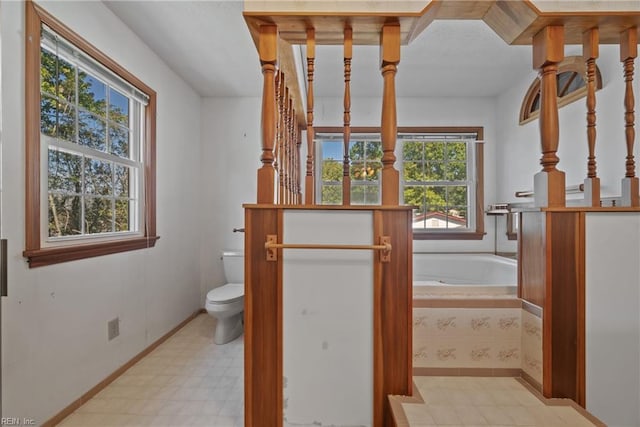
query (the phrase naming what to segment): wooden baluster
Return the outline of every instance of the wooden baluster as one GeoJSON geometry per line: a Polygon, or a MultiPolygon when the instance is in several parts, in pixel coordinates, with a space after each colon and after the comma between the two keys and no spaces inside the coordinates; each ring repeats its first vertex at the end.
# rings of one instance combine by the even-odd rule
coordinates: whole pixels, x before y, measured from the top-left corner
{"type": "Polygon", "coordinates": [[[262,109],[261,116],[261,143],[262,153],[261,158],[262,166],[257,173],[257,203],[273,204],[275,200],[274,195],[275,186],[274,149],[276,120],[275,75],[277,60],[277,25],[264,25],[260,27],[258,48],[263,77],[262,109]]]}
{"type": "Polygon", "coordinates": [[[535,35],[533,39],[533,68],[539,70],[541,82],[540,114],[539,119],[542,157],[540,162],[544,169],[535,175],[534,180],[535,205],[539,207],[565,207],[565,173],[555,168],[559,161],[557,154],[559,142],[559,126],[557,96],[557,77],[558,63],[564,59],[564,28],[560,26],[547,26],[535,35]]]}
{"type": "Polygon", "coordinates": [[[292,136],[293,114],[293,103],[291,98],[288,99],[289,107],[288,111],[289,117],[288,125],[287,144],[287,152],[286,150],[287,158],[287,204],[291,204],[291,150],[292,136]]]}
{"type": "Polygon", "coordinates": [[[637,55],[637,27],[631,27],[620,34],[620,59],[624,67],[625,93],[624,103],[625,109],[625,133],[627,153],[625,165],[626,169],[625,178],[622,179],[622,206],[640,206],[639,192],[640,188],[638,179],[635,174],[635,162],[633,153],[635,138],[634,120],[635,120],[633,87],[634,67],[634,62],[637,55]]]}
{"type": "MultiPolygon", "coordinates": [[[[275,77],[276,110],[276,122],[274,152],[274,168],[276,172],[276,181],[279,182],[280,180],[282,169],[282,163],[280,158],[281,154],[281,123],[282,119],[281,102],[281,89],[283,85],[282,79],[283,80],[281,71],[277,70],[275,77]]],[[[276,199],[278,204],[282,203],[281,199],[282,193],[279,185],[276,189],[276,199]]]]}
{"type": "Polygon", "coordinates": [[[291,118],[290,105],[289,90],[287,87],[285,90],[285,97],[283,98],[284,106],[284,112],[285,122],[284,127],[283,150],[283,163],[284,167],[283,172],[283,182],[284,196],[283,203],[288,205],[289,187],[289,171],[288,156],[290,133],[290,122],[291,118]]]}
{"type": "Polygon", "coordinates": [[[295,142],[295,109],[292,97],[291,102],[291,119],[289,147],[289,204],[294,204],[295,188],[295,171],[294,164],[295,142]]]}
{"type": "Polygon", "coordinates": [[[584,191],[585,205],[596,207],[600,207],[600,180],[597,176],[596,167],[595,145],[596,141],[596,99],[595,95],[596,87],[596,60],[599,55],[599,32],[598,28],[593,28],[583,33],[583,55],[586,65],[586,74],[587,96],[586,102],[587,110],[587,124],[588,154],[587,177],[584,181],[584,191]]]}
{"type": "Polygon", "coordinates": [[[279,123],[278,132],[278,160],[279,164],[278,173],[278,203],[283,205],[285,192],[284,185],[284,170],[285,166],[284,159],[285,129],[285,123],[286,119],[285,114],[285,97],[286,87],[285,76],[283,72],[279,71],[281,83],[278,93],[279,102],[278,103],[279,118],[278,125],[279,123]]]}
{"type": "Polygon", "coordinates": [[[397,70],[397,66],[400,61],[400,26],[396,24],[385,24],[382,29],[381,36],[381,71],[383,78],[383,92],[381,122],[381,136],[383,152],[382,160],[383,166],[381,174],[382,205],[399,205],[399,172],[394,167],[396,159],[394,152],[396,144],[397,128],[396,96],[395,89],[395,77],[397,70]]]}
{"type": "Polygon", "coordinates": [[[352,48],[352,29],[348,26],[344,30],[344,109],[343,120],[344,124],[343,137],[344,151],[343,166],[342,205],[351,205],[351,187],[350,170],[349,147],[351,129],[350,126],[350,115],[351,101],[350,88],[351,70],[352,48]]]}
{"type": "Polygon", "coordinates": [[[293,103],[291,99],[292,98],[288,98],[289,107],[287,110],[287,119],[288,117],[287,126],[287,204],[290,205],[291,203],[291,125],[293,121],[293,113],[292,109],[293,103]]]}
{"type": "Polygon", "coordinates": [[[314,175],[315,149],[313,123],[314,96],[313,85],[314,72],[315,50],[315,32],[312,27],[307,30],[307,79],[308,83],[307,94],[307,130],[306,128],[307,144],[306,173],[305,178],[305,205],[313,205],[315,198],[315,179],[314,175]]]}
{"type": "Polygon", "coordinates": [[[296,118],[296,173],[297,193],[296,204],[302,204],[302,197],[301,174],[302,169],[301,158],[302,131],[299,123],[296,118]]]}

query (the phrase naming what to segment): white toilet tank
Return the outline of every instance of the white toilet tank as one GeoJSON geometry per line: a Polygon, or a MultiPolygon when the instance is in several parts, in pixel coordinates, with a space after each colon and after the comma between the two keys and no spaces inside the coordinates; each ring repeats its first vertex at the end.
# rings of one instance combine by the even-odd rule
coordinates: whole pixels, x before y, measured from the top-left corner
{"type": "Polygon", "coordinates": [[[223,267],[225,276],[227,283],[244,283],[244,253],[235,251],[225,251],[222,256],[223,260],[223,267]]]}

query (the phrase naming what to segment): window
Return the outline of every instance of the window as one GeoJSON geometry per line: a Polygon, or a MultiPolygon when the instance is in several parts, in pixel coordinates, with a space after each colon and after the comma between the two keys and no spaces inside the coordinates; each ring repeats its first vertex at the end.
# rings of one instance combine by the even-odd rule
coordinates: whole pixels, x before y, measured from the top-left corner
{"type": "Polygon", "coordinates": [[[29,36],[32,42],[27,44],[26,88],[27,94],[27,219],[25,255],[32,267],[128,250],[155,246],[155,118],[155,92],[134,77],[31,2],[26,2],[29,36]]]}
{"type": "MultiPolygon", "coordinates": [[[[483,207],[483,153],[482,144],[483,128],[398,128],[396,168],[400,170],[402,203],[416,206],[414,213],[414,239],[481,239],[484,234],[483,207]]],[[[380,204],[380,178],[382,147],[378,128],[352,128],[352,140],[349,145],[351,188],[351,204],[380,204]]],[[[316,128],[317,158],[319,162],[317,184],[320,204],[342,204],[343,145],[342,128],[316,128]]]]}
{"type": "MultiPolygon", "coordinates": [[[[351,205],[375,205],[380,204],[380,177],[382,150],[379,134],[352,134],[352,140],[349,144],[350,172],[351,186],[351,205]]],[[[321,162],[319,186],[320,204],[342,204],[343,154],[344,141],[342,133],[319,133],[316,129],[316,146],[318,150],[318,158],[321,162]]]]}
{"type": "Polygon", "coordinates": [[[416,206],[413,220],[414,238],[419,239],[440,238],[471,239],[481,239],[484,233],[482,210],[482,143],[476,142],[482,139],[482,129],[442,129],[418,130],[414,132],[399,132],[398,139],[401,150],[401,192],[404,204],[416,206]]]}
{"type": "MultiPolygon", "coordinates": [[[[584,60],[581,56],[571,56],[566,58],[558,65],[557,82],[557,86],[558,108],[562,107],[586,96],[587,91],[585,78],[586,74],[586,66],[584,60]]],[[[529,88],[524,98],[520,112],[520,125],[524,124],[538,118],[540,106],[540,81],[537,77],[529,88]]],[[[596,65],[596,90],[602,89],[602,80],[599,68],[596,65]]]]}

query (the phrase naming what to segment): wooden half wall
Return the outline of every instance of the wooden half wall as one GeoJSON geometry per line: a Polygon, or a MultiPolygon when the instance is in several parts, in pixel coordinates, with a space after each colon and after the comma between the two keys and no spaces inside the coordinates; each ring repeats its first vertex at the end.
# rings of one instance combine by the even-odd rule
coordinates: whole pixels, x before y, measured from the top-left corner
{"type": "Polygon", "coordinates": [[[317,212],[330,211],[369,211],[373,217],[373,228],[374,244],[379,242],[379,236],[389,236],[391,247],[389,262],[382,262],[381,253],[373,253],[373,322],[371,329],[373,336],[373,413],[371,417],[374,427],[391,426],[393,422],[387,395],[412,395],[412,270],[411,207],[354,206],[346,207],[315,207],[256,205],[245,205],[245,425],[255,427],[277,427],[283,425],[283,272],[283,252],[290,249],[274,249],[277,261],[268,261],[265,243],[269,235],[275,235],[278,243],[283,243],[286,210],[317,212]]]}
{"type": "Polygon", "coordinates": [[[524,300],[542,308],[543,316],[543,379],[542,390],[545,397],[569,398],[584,406],[585,402],[584,312],[584,282],[585,260],[584,211],[566,209],[562,210],[530,211],[521,212],[519,244],[519,296],[524,300]]]}

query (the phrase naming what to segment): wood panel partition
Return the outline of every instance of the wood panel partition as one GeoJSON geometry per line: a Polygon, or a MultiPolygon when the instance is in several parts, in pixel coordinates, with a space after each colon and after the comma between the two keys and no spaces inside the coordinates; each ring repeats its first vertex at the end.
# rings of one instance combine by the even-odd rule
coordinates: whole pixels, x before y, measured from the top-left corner
{"type": "Polygon", "coordinates": [[[412,211],[411,207],[308,207],[280,207],[272,205],[245,205],[245,246],[246,250],[245,277],[246,288],[245,299],[245,425],[255,427],[277,427],[283,425],[283,372],[282,355],[283,325],[282,321],[283,249],[277,249],[277,261],[268,261],[265,245],[269,235],[277,235],[277,243],[283,243],[283,217],[286,210],[301,209],[316,211],[327,210],[367,210],[373,213],[373,233],[377,242],[379,236],[389,236],[392,249],[389,262],[382,262],[381,257],[374,257],[374,295],[373,308],[374,318],[372,326],[374,341],[373,355],[374,401],[373,427],[391,426],[392,420],[387,395],[412,395],[412,240],[411,235],[412,211]]]}
{"type": "Polygon", "coordinates": [[[526,301],[543,308],[543,377],[542,390],[545,397],[571,398],[583,407],[585,403],[584,315],[584,238],[584,211],[566,209],[564,210],[532,211],[521,212],[519,235],[519,296],[526,301]]]}

